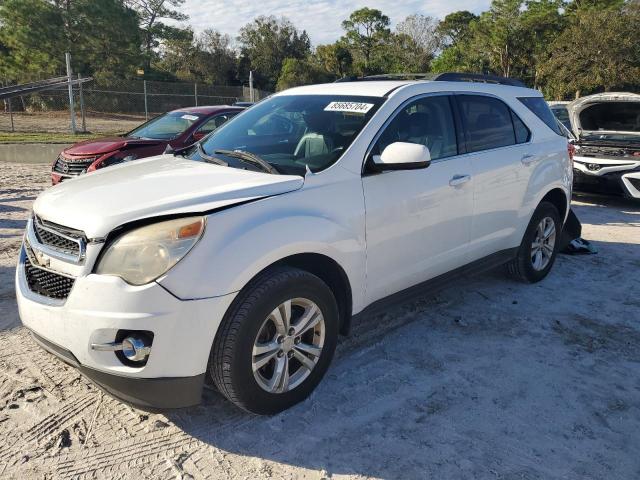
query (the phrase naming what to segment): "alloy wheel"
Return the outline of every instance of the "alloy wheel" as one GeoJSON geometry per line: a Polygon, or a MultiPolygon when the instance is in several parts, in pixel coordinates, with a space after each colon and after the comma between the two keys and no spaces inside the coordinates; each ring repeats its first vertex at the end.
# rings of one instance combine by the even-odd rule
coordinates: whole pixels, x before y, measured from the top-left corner
{"type": "Polygon", "coordinates": [[[534,239],[531,246],[531,260],[533,268],[538,271],[544,270],[549,265],[554,253],[556,238],[556,229],[554,220],[550,217],[544,217],[537,226],[535,233],[534,239]]]}
{"type": "Polygon", "coordinates": [[[303,298],[293,298],[278,305],[265,320],[259,330],[252,350],[252,366],[254,377],[260,387],[270,393],[283,393],[293,390],[309,376],[319,360],[325,340],[325,321],[321,310],[313,301],[303,298]]]}

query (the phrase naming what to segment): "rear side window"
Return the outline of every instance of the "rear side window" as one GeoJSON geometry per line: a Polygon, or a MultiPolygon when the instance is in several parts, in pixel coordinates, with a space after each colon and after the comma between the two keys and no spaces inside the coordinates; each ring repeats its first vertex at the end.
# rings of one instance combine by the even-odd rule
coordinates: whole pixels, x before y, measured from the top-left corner
{"type": "Polygon", "coordinates": [[[518,100],[526,106],[530,110],[552,130],[559,135],[564,135],[557,122],[556,118],[549,107],[546,101],[541,97],[518,97],[518,100]]]}
{"type": "Polygon", "coordinates": [[[458,102],[464,126],[468,153],[508,146],[516,144],[516,135],[510,109],[504,102],[491,97],[471,95],[458,95],[458,102]]]}
{"type": "Polygon", "coordinates": [[[512,110],[511,113],[516,139],[516,143],[520,144],[529,141],[531,135],[530,131],[526,125],[522,121],[512,110]]]}

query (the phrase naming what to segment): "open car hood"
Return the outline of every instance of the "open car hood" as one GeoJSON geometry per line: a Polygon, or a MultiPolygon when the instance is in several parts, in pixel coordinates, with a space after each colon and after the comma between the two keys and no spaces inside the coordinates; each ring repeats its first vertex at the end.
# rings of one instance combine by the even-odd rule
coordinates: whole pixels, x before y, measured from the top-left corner
{"type": "Polygon", "coordinates": [[[608,133],[615,138],[629,137],[631,140],[637,138],[640,143],[640,95],[632,93],[618,92],[608,92],[580,98],[572,102],[567,106],[574,132],[579,139],[595,135],[603,135],[602,141],[607,140],[608,133]]]}
{"type": "Polygon", "coordinates": [[[303,177],[290,175],[276,175],[221,166],[168,155],[161,155],[111,167],[68,180],[43,192],[34,203],[34,213],[48,221],[85,232],[88,238],[104,237],[116,227],[129,222],[145,218],[184,213],[201,213],[247,201],[285,193],[301,188],[304,183],[303,177]]]}

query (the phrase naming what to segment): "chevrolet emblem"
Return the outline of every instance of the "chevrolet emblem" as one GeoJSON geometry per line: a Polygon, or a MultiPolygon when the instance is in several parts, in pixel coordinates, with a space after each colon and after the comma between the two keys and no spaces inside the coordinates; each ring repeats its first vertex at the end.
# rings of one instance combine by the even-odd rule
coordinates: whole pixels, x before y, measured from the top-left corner
{"type": "Polygon", "coordinates": [[[34,250],[34,254],[37,262],[39,266],[44,267],[50,267],[50,258],[40,251],[34,250]]]}

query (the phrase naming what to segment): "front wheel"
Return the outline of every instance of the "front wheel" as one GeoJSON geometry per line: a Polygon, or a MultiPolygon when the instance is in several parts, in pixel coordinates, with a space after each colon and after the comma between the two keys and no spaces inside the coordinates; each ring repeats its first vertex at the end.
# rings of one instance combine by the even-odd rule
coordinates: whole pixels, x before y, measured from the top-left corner
{"type": "Polygon", "coordinates": [[[218,390],[239,407],[256,414],[272,414],[280,412],[305,399],[320,382],[330,363],[336,346],[338,333],[338,308],[332,292],[324,282],[313,274],[295,268],[277,268],[260,276],[243,289],[223,320],[213,345],[210,358],[210,372],[218,390]]]}
{"type": "Polygon", "coordinates": [[[553,265],[559,248],[562,225],[557,208],[549,202],[542,202],[535,211],[527,228],[515,259],[507,264],[507,269],[510,275],[519,280],[530,283],[538,282],[547,276],[553,265]]]}

